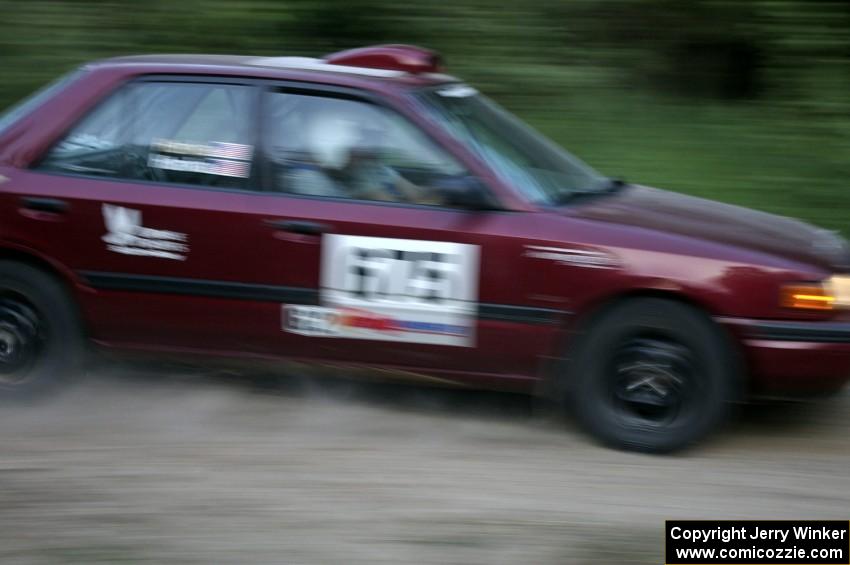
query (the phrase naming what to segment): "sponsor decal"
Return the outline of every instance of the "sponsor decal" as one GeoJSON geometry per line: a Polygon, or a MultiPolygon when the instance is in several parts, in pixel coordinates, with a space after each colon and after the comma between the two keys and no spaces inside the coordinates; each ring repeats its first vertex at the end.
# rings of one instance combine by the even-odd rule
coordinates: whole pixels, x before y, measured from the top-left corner
{"type": "Polygon", "coordinates": [[[284,304],[282,314],[282,330],[306,336],[321,337],[334,337],[339,336],[339,316],[340,312],[336,309],[317,306],[307,306],[288,304],[284,304]]]}
{"type": "Polygon", "coordinates": [[[151,153],[148,159],[148,166],[159,169],[186,172],[190,172],[231,177],[247,178],[250,174],[250,161],[253,155],[253,146],[242,144],[212,141],[208,144],[185,143],[171,140],[157,139],[151,143],[151,153]]]}
{"type": "Polygon", "coordinates": [[[407,333],[454,336],[466,336],[471,329],[465,326],[428,321],[399,319],[374,313],[366,310],[285,304],[283,317],[284,323],[284,330],[303,335],[314,336],[351,337],[358,333],[366,338],[367,330],[379,338],[391,335],[398,336],[407,333]]]}
{"type": "Polygon", "coordinates": [[[186,255],[189,251],[186,234],[167,230],[155,229],[144,227],[142,223],[142,211],[109,204],[102,204],[102,211],[104,222],[107,232],[101,239],[107,244],[107,250],[126,255],[146,256],[185,261],[186,255]]]}
{"type": "Polygon", "coordinates": [[[478,290],[479,250],[478,246],[449,242],[426,241],[326,234],[322,242],[320,306],[283,305],[283,329],[294,333],[319,337],[338,337],[470,347],[474,345],[478,290]]]}
{"type": "Polygon", "coordinates": [[[584,249],[565,248],[530,245],[526,245],[525,248],[524,256],[534,258],[551,260],[561,264],[592,268],[615,268],[619,265],[615,258],[604,252],[584,249]]]}
{"type": "Polygon", "coordinates": [[[477,95],[478,91],[472,87],[462,84],[455,85],[452,85],[438,90],[437,94],[444,97],[455,98],[460,98],[471,97],[477,95]]]}

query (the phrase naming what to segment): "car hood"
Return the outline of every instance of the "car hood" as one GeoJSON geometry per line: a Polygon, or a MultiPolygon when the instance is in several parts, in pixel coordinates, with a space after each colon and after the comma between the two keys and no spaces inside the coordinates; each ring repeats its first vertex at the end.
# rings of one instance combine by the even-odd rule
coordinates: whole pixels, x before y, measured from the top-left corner
{"type": "Polygon", "coordinates": [[[850,251],[845,241],[835,232],[815,227],[798,220],[719,202],[648,187],[630,185],[611,195],[589,199],[570,208],[571,214],[581,218],[636,226],[708,240],[764,252],[808,263],[834,271],[850,272],[850,251]]]}

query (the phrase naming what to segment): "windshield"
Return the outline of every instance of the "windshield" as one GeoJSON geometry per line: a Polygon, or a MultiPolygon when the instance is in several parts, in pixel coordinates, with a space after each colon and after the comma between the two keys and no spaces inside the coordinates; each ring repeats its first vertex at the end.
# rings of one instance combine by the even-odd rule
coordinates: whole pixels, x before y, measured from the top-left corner
{"type": "Polygon", "coordinates": [[[562,149],[469,86],[456,84],[422,92],[420,97],[432,111],[436,112],[440,121],[448,125],[450,132],[466,145],[472,147],[485,162],[492,167],[503,180],[522,191],[526,198],[538,204],[556,204],[564,202],[576,193],[603,192],[609,181],[590,167],[562,149]]]}

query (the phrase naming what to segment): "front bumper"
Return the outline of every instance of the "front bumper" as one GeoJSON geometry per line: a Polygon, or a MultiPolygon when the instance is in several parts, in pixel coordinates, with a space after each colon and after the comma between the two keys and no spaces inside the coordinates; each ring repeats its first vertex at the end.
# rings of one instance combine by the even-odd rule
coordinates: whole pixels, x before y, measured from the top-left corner
{"type": "Polygon", "coordinates": [[[771,321],[730,318],[717,319],[738,339],[748,368],[753,392],[788,395],[807,395],[833,392],[843,386],[850,378],[850,322],[771,321]]]}

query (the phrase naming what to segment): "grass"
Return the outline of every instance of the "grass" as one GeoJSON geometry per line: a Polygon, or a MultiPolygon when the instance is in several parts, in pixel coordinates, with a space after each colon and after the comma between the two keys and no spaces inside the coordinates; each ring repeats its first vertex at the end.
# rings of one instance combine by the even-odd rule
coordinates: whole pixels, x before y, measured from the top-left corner
{"type": "Polygon", "coordinates": [[[847,139],[827,121],[766,104],[699,104],[660,99],[636,92],[608,90],[600,92],[578,91],[542,103],[513,105],[512,109],[548,136],[607,175],[625,178],[630,181],[723,201],[799,218],[850,236],[850,225],[847,220],[850,200],[846,182],[850,167],[847,139]]]}

